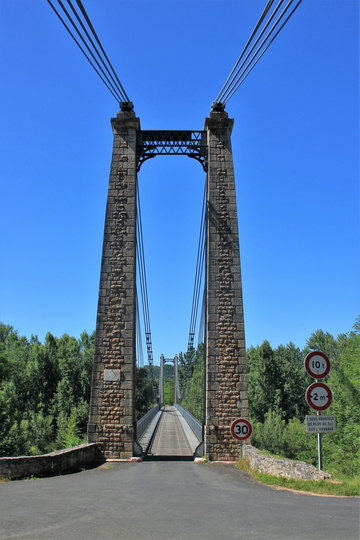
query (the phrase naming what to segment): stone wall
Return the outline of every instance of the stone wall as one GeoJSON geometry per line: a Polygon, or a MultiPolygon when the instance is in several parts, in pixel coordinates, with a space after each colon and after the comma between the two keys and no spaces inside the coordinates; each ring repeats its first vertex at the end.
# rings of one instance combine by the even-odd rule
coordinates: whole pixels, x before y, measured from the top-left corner
{"type": "Polygon", "coordinates": [[[16,479],[33,476],[37,477],[52,476],[78,471],[83,467],[87,467],[94,463],[97,459],[99,454],[99,444],[85,444],[74,447],[42,455],[30,456],[4,457],[0,458],[0,478],[12,479],[16,479]]]}
{"type": "Polygon", "coordinates": [[[322,471],[320,471],[310,464],[304,462],[275,458],[261,454],[259,450],[250,445],[246,445],[246,453],[249,459],[250,467],[260,472],[283,477],[304,480],[317,480],[330,479],[331,475],[322,471]]]}

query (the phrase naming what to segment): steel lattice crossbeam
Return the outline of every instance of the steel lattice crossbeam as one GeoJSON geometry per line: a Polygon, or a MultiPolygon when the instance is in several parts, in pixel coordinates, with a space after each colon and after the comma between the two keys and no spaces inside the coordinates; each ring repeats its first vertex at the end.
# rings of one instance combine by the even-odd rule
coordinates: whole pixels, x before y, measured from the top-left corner
{"type": "Polygon", "coordinates": [[[145,161],[158,155],[186,155],[200,162],[205,172],[207,171],[207,140],[205,131],[139,131],[137,134],[137,170],[139,171],[141,166],[145,161]]]}

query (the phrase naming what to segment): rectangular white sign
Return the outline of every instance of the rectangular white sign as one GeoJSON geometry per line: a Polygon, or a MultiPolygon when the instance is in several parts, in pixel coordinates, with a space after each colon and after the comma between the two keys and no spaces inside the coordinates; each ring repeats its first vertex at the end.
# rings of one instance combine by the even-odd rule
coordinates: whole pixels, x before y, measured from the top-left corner
{"type": "Polygon", "coordinates": [[[335,432],[336,428],[335,421],[335,415],[306,415],[306,433],[331,433],[335,432]]]}

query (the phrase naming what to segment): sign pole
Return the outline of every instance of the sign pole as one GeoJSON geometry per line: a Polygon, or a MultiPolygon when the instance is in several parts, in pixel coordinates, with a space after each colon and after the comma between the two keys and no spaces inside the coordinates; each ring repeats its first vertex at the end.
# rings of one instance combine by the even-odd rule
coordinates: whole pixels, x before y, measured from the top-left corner
{"type": "MultiPolygon", "coordinates": [[[[306,371],[316,382],[310,385],[307,390],[305,397],[308,404],[312,409],[316,410],[317,417],[320,417],[322,411],[330,407],[332,400],[332,394],[330,388],[325,384],[319,381],[319,379],[324,379],[328,374],[330,370],[330,361],[326,354],[320,351],[311,351],[306,357],[304,361],[304,367],[306,371]]],[[[335,418],[332,416],[327,416],[323,426],[321,420],[319,419],[317,427],[319,431],[317,431],[318,451],[318,469],[322,471],[322,432],[325,426],[325,432],[335,432],[335,418]]],[[[311,432],[315,424],[307,421],[312,417],[306,416],[307,428],[307,432],[311,432]]]]}
{"type": "MultiPolygon", "coordinates": [[[[318,451],[318,470],[322,470],[322,444],[321,433],[319,432],[317,433],[318,451]]],[[[317,416],[320,416],[320,411],[317,411],[317,416]]],[[[316,379],[316,382],[318,382],[318,379],[316,379]]]]}
{"type": "Polygon", "coordinates": [[[243,454],[243,442],[241,439],[240,444],[240,457],[242,460],[243,454]]]}
{"type": "MultiPolygon", "coordinates": [[[[322,470],[322,440],[321,435],[323,435],[319,432],[317,433],[318,445],[318,469],[321,470],[322,470]]],[[[320,412],[318,410],[317,412],[317,416],[320,416],[320,412]]]]}
{"type": "Polygon", "coordinates": [[[318,469],[321,470],[322,470],[322,444],[321,433],[318,433],[318,469]]]}

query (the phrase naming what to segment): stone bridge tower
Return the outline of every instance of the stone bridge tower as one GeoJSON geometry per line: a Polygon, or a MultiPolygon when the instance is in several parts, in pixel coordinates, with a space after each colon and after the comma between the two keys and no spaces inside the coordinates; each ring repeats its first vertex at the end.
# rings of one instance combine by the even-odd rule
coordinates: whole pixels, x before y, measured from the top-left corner
{"type": "Polygon", "coordinates": [[[207,199],[206,338],[206,416],[204,434],[205,455],[214,460],[232,460],[238,455],[238,444],[230,435],[230,423],[239,416],[248,417],[244,328],[240,270],[239,244],[233,163],[230,138],[233,122],[223,110],[213,110],[205,121],[204,132],[179,131],[155,132],[141,131],[140,122],[129,104],[123,104],[122,109],[112,123],[114,137],[106,213],[99,293],[94,360],[88,432],[88,442],[101,442],[104,459],[130,459],[136,452],[135,395],[136,247],[136,206],[137,172],[144,160],[159,154],[183,153],[198,160],[207,172],[207,199]]]}
{"type": "Polygon", "coordinates": [[[230,434],[230,424],[238,417],[248,418],[249,412],[246,376],[246,356],[239,242],[234,172],[231,144],[231,134],[234,121],[221,108],[217,111],[213,110],[205,121],[205,129],[207,133],[208,159],[207,186],[206,307],[206,371],[204,449],[204,454],[215,460],[232,460],[237,457],[239,444],[230,434]]]}
{"type": "Polygon", "coordinates": [[[102,451],[104,459],[130,459],[134,454],[134,443],[136,435],[135,416],[135,377],[136,355],[135,347],[136,265],[136,200],[137,178],[136,136],[141,124],[131,109],[120,111],[112,121],[114,140],[107,201],[96,327],[95,349],[88,430],[88,442],[102,442],[102,451]]]}

